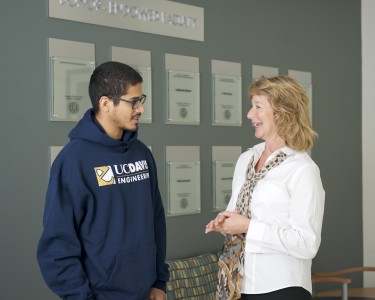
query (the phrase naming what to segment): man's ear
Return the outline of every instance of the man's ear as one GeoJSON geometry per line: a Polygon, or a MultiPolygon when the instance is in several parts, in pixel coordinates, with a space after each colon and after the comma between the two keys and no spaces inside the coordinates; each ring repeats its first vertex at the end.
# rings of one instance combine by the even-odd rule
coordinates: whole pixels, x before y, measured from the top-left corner
{"type": "Polygon", "coordinates": [[[110,106],[112,101],[110,101],[110,99],[106,96],[102,96],[99,100],[99,110],[105,112],[109,112],[110,106]]]}

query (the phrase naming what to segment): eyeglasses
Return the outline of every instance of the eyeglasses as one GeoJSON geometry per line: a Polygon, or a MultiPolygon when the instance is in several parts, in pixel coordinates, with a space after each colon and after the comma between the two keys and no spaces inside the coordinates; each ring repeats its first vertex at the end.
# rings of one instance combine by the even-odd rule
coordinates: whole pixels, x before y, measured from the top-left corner
{"type": "Polygon", "coordinates": [[[147,96],[143,94],[141,95],[143,96],[130,99],[124,99],[117,97],[109,97],[108,95],[108,98],[112,99],[126,102],[131,104],[132,105],[132,109],[136,109],[139,105],[141,102],[143,106],[144,102],[145,103],[147,96]]]}

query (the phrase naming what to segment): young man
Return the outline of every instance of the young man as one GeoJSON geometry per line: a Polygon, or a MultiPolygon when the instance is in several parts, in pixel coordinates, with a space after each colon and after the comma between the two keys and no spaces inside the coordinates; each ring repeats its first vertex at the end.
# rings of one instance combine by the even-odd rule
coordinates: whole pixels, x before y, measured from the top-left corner
{"type": "Polygon", "coordinates": [[[140,117],[144,110],[143,106],[146,96],[142,94],[142,76],[128,65],[116,62],[107,62],[96,68],[91,77],[89,87],[89,93],[93,108],[87,111],[77,125],[70,133],[70,141],[59,154],[52,165],[46,200],[44,219],[44,229],[38,246],[37,257],[44,278],[51,290],[64,299],[73,300],[89,299],[96,300],[124,300],[165,299],[166,282],[169,277],[168,267],[165,262],[166,248],[166,228],[164,211],[158,185],[155,162],[149,149],[137,139],[137,130],[140,117]]]}

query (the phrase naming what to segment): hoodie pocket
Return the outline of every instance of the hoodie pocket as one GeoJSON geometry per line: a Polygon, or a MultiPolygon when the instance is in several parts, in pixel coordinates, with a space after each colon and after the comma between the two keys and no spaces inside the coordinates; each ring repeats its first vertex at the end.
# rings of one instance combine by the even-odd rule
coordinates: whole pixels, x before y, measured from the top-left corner
{"type": "Polygon", "coordinates": [[[100,288],[103,290],[122,291],[128,294],[141,295],[147,293],[156,279],[156,249],[154,244],[145,246],[117,253],[115,263],[109,279],[105,285],[100,288]]]}

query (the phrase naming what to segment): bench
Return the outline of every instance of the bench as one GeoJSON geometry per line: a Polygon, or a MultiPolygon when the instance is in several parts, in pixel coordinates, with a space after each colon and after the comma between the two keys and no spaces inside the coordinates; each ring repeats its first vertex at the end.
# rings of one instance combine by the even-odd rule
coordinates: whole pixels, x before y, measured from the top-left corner
{"type": "Polygon", "coordinates": [[[166,295],[167,300],[187,299],[192,300],[215,300],[217,280],[218,264],[218,253],[208,253],[201,255],[189,258],[166,261],[169,265],[170,277],[169,281],[167,282],[166,295]]]}

